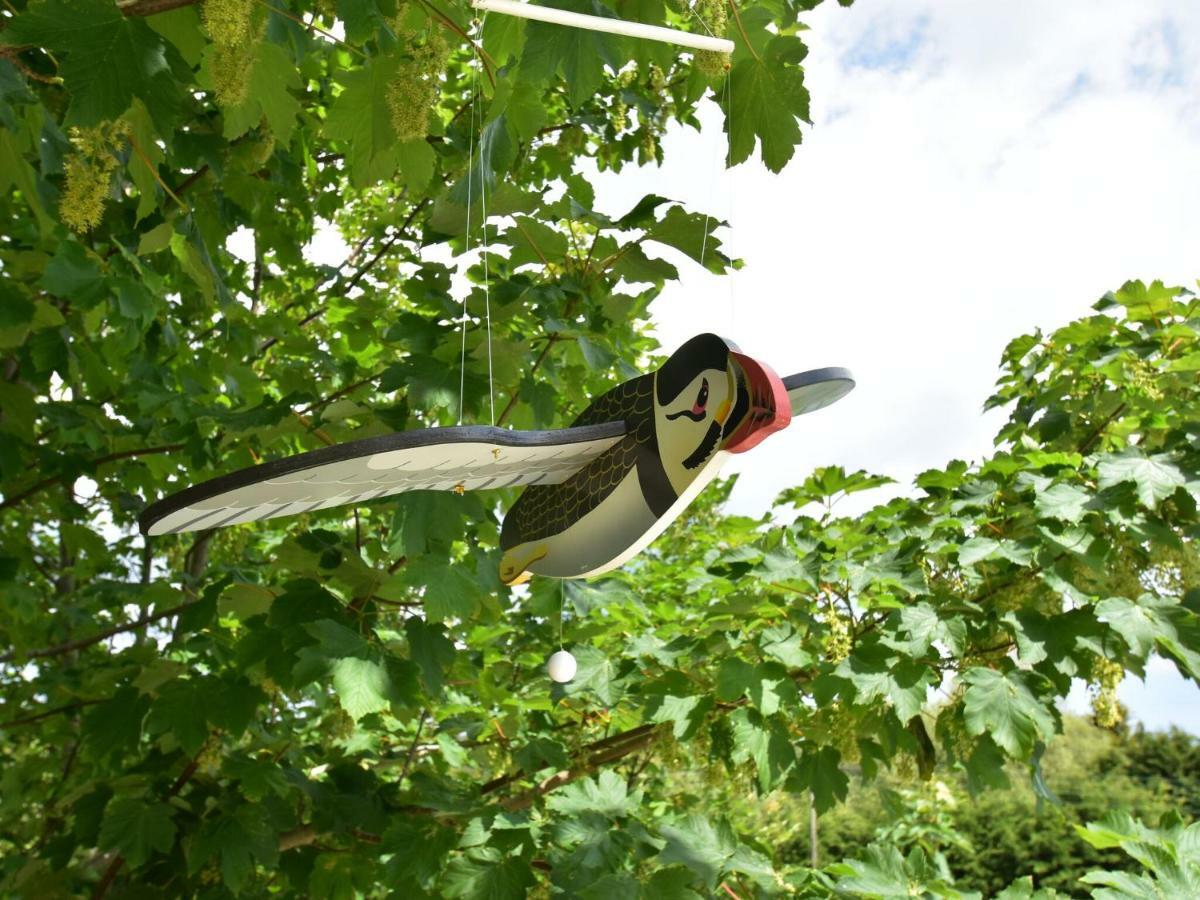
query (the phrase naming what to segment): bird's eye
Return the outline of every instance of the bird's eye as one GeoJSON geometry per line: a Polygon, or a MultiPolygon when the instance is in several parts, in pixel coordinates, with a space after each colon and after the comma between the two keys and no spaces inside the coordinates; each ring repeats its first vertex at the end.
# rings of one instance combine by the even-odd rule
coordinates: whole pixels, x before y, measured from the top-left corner
{"type": "Polygon", "coordinates": [[[706,406],[709,394],[709,387],[707,379],[703,379],[693,410],[697,412],[702,412],[706,406]]]}

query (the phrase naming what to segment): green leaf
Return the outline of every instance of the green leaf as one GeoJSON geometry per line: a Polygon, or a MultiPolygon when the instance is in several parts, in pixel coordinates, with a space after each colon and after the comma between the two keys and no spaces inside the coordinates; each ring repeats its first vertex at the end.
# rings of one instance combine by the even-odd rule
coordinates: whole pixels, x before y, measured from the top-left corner
{"type": "Polygon", "coordinates": [[[346,142],[348,149],[347,155],[352,183],[357,187],[365,187],[391,177],[400,165],[402,151],[393,128],[391,112],[387,99],[387,86],[396,75],[399,59],[392,56],[373,57],[363,67],[345,70],[338,77],[343,89],[330,106],[325,127],[326,139],[346,142]]]}
{"type": "Polygon", "coordinates": [[[444,673],[454,662],[456,653],[453,643],[446,637],[442,628],[435,625],[430,625],[415,616],[406,620],[405,629],[408,638],[411,658],[419,667],[422,681],[427,691],[434,696],[440,694],[444,683],[444,673]]]}
{"type": "Polygon", "coordinates": [[[415,587],[423,587],[423,602],[428,621],[436,623],[454,619],[461,620],[470,619],[476,611],[482,598],[482,590],[479,583],[463,565],[449,565],[443,560],[430,557],[422,557],[409,564],[403,574],[406,582],[415,587]]]}
{"type": "Polygon", "coordinates": [[[1144,455],[1137,448],[1130,448],[1120,453],[1102,456],[1097,464],[1098,486],[1102,490],[1126,481],[1133,482],[1136,486],[1137,494],[1142,503],[1151,509],[1156,509],[1160,502],[1173,494],[1177,488],[1186,484],[1186,478],[1167,454],[1144,455]]]}
{"type": "Polygon", "coordinates": [[[716,680],[716,696],[718,700],[725,702],[734,702],[750,691],[758,682],[755,667],[749,663],[736,657],[726,657],[718,669],[716,680]]]}
{"type": "Polygon", "coordinates": [[[757,710],[742,708],[735,711],[730,715],[734,744],[731,756],[734,762],[752,761],[757,769],[759,789],[766,794],[783,782],[796,760],[796,755],[786,732],[780,724],[773,720],[767,722],[757,710]]]}
{"type": "Polygon", "coordinates": [[[233,814],[206,820],[188,843],[187,851],[188,871],[193,875],[211,858],[219,856],[221,873],[226,886],[235,894],[240,892],[254,871],[255,862],[269,868],[277,865],[279,839],[275,829],[271,827],[264,808],[257,805],[241,805],[233,814]]]}
{"type": "Polygon", "coordinates": [[[977,536],[971,538],[963,543],[959,549],[958,558],[959,565],[969,566],[992,557],[998,553],[1000,542],[991,538],[977,536]]]}
{"type": "Polygon", "coordinates": [[[1037,491],[1033,505],[1041,517],[1053,518],[1074,523],[1079,522],[1091,498],[1089,493],[1075,486],[1064,483],[1056,483],[1045,490],[1037,491]]]}
{"type": "MultiPolygon", "coordinates": [[[[542,101],[542,93],[535,84],[527,81],[515,81],[510,78],[500,78],[497,82],[495,96],[488,114],[488,121],[495,120],[502,114],[519,140],[529,142],[548,122],[548,112],[542,101]]],[[[485,25],[485,33],[495,20],[508,17],[494,17],[485,25]]],[[[489,51],[494,55],[497,51],[489,44],[489,51]]]]}
{"type": "Polygon", "coordinates": [[[798,784],[811,790],[817,810],[821,812],[831,808],[837,801],[846,797],[849,786],[849,779],[840,767],[841,755],[836,748],[829,746],[817,746],[809,742],[804,742],[800,761],[795,773],[798,784]]]}
{"type": "Polygon", "coordinates": [[[882,702],[891,707],[901,722],[906,723],[920,712],[925,702],[927,691],[937,683],[937,670],[910,659],[896,659],[891,656],[876,654],[867,655],[865,651],[857,651],[839,665],[837,674],[854,683],[857,703],[861,705],[882,702]]]}
{"type": "Polygon", "coordinates": [[[656,723],[671,722],[675,739],[686,740],[694,736],[713,704],[711,697],[695,695],[685,696],[675,696],[667,694],[656,696],[649,720],[656,723]]]}
{"type": "Polygon", "coordinates": [[[595,778],[585,777],[569,784],[550,795],[547,800],[547,807],[555,812],[571,815],[592,812],[611,818],[618,818],[629,815],[636,809],[641,800],[641,791],[630,793],[623,777],[611,769],[605,769],[595,778]]]}
{"type": "Polygon", "coordinates": [[[142,695],[134,686],[123,686],[116,691],[110,700],[94,706],[85,713],[83,730],[89,743],[98,754],[122,753],[136,747],[141,736],[143,723],[151,704],[150,698],[142,695]]]}
{"type": "Polygon", "coordinates": [[[950,900],[978,900],[979,894],[962,894],[951,885],[944,860],[939,863],[929,857],[920,845],[914,846],[906,859],[894,845],[880,843],[867,846],[862,858],[840,863],[831,867],[831,871],[840,876],[837,882],[838,892],[853,896],[876,898],[917,897],[941,897],[950,900]]]}
{"type": "Polygon", "coordinates": [[[138,256],[153,254],[169,246],[173,232],[173,225],[169,222],[163,222],[141,235],[136,252],[138,256]]]}
{"type": "Polygon", "coordinates": [[[164,686],[152,704],[146,724],[151,733],[162,733],[173,738],[186,753],[194,756],[204,744],[208,736],[208,728],[206,716],[207,696],[204,682],[196,678],[173,680],[164,686]]]}
{"type": "Polygon", "coordinates": [[[246,99],[236,107],[225,109],[223,133],[227,139],[237,138],[256,126],[265,118],[279,145],[285,146],[289,143],[301,106],[300,102],[291,92],[301,89],[302,83],[294,62],[282,46],[263,40],[256,49],[254,63],[250,73],[246,99]]]}
{"type": "Polygon", "coordinates": [[[173,847],[176,827],[172,819],[172,808],[164,802],[150,802],[134,797],[119,797],[111,800],[106,808],[100,831],[99,841],[102,848],[119,852],[130,867],[137,867],[149,859],[155,852],[166,853],[173,847]]]}
{"type": "Polygon", "coordinates": [[[1028,758],[1037,742],[1050,740],[1055,731],[1055,719],[1050,710],[1037,697],[1028,685],[1029,674],[1017,671],[1003,673],[988,668],[976,667],[967,670],[962,677],[967,686],[964,698],[964,714],[968,731],[973,735],[987,734],[1012,757],[1022,759],[1028,758]]]}
{"type": "Polygon", "coordinates": [[[366,659],[371,656],[370,644],[361,634],[331,619],[323,619],[303,625],[305,631],[318,641],[318,650],[321,655],[333,659],[352,657],[366,659]]]}
{"type": "Polygon", "coordinates": [[[799,121],[809,122],[809,97],[803,81],[803,72],[799,65],[808,51],[798,37],[776,36],[770,40],[759,59],[747,54],[734,64],[731,74],[730,95],[735,108],[726,114],[726,129],[730,134],[729,165],[735,165],[749,158],[758,140],[763,162],[770,171],[779,172],[792,157],[802,137],[799,121]]]}
{"type": "Polygon", "coordinates": [[[171,72],[173,64],[183,65],[176,52],[139,17],[126,17],[115,5],[104,0],[38,0],[11,21],[2,39],[7,44],[32,44],[63,55],[58,71],[70,96],[68,123],[83,126],[119,118],[137,97],[143,102],[160,130],[168,133],[180,110],[179,86],[171,72]]]}
{"type": "Polygon", "coordinates": [[[912,896],[909,874],[905,867],[903,856],[895,846],[874,844],[866,848],[861,859],[851,860],[838,865],[837,870],[841,876],[838,880],[838,889],[852,895],[871,897],[903,897],[912,896]]]}
{"type": "Polygon", "coordinates": [[[1170,618],[1171,612],[1178,607],[1172,600],[1145,593],[1135,601],[1120,597],[1108,598],[1096,604],[1095,612],[1098,619],[1109,624],[1116,633],[1140,660],[1145,660],[1153,649],[1157,640],[1164,639],[1174,640],[1177,636],[1176,629],[1170,618]]]}
{"type": "Polygon", "coordinates": [[[720,819],[715,825],[703,816],[692,814],[660,828],[660,833],[667,843],[656,858],[663,865],[682,864],[701,878],[710,889],[715,887],[717,879],[726,868],[738,847],[737,839],[727,821],[720,819]]]}
{"type": "Polygon", "coordinates": [[[543,736],[539,736],[534,738],[525,746],[514,753],[514,758],[523,769],[530,773],[549,767],[558,770],[564,770],[570,768],[570,758],[564,745],[557,741],[543,736]]]}
{"type": "Polygon", "coordinates": [[[661,220],[647,228],[645,240],[661,243],[679,250],[712,272],[723,273],[729,266],[731,260],[720,251],[721,244],[712,232],[723,223],[705,215],[688,212],[678,205],[671,205],[661,220]]]}
{"type": "Polygon", "coordinates": [[[577,670],[575,678],[563,687],[564,693],[570,696],[591,692],[604,705],[608,707],[615,706],[624,695],[624,686],[618,678],[616,665],[607,655],[597,648],[590,646],[571,648],[577,663],[577,670]]]}
{"type": "MultiPolygon", "coordinates": [[[[595,95],[604,78],[604,65],[611,65],[614,70],[620,68],[622,40],[612,35],[589,30],[532,21],[526,23],[524,52],[521,57],[519,76],[521,80],[544,85],[560,73],[566,81],[568,99],[572,106],[579,107],[595,95]]],[[[614,18],[612,10],[595,0],[549,0],[543,5],[582,12],[591,15],[614,18]]]]}
{"type": "Polygon", "coordinates": [[[53,257],[46,266],[40,284],[50,293],[76,303],[82,302],[88,306],[107,293],[107,286],[97,258],[75,240],[68,240],[60,243],[53,257]]]}
{"type": "Polygon", "coordinates": [[[1132,321],[1152,321],[1169,313],[1174,300],[1183,290],[1178,287],[1166,287],[1161,280],[1157,280],[1147,287],[1142,281],[1134,280],[1125,283],[1120,290],[1108,296],[1125,308],[1127,317],[1132,321]]]}
{"type": "Polygon", "coordinates": [[[505,858],[490,848],[482,850],[474,850],[452,860],[441,883],[441,896],[457,900],[523,900],[533,882],[532,870],[526,861],[519,858],[505,858]]]}
{"type": "Polygon", "coordinates": [[[343,709],[356,721],[369,714],[385,710],[390,707],[393,690],[390,677],[385,665],[378,661],[349,657],[337,661],[331,668],[333,685],[343,709]]]}
{"type": "Polygon", "coordinates": [[[792,630],[790,625],[765,629],[762,633],[760,646],[764,654],[776,659],[788,667],[795,668],[809,666],[814,659],[804,648],[805,635],[792,630]]]}
{"type": "Polygon", "coordinates": [[[261,585],[249,583],[234,583],[225,588],[218,600],[218,610],[221,615],[236,617],[243,620],[266,614],[275,600],[275,592],[261,585]]]}

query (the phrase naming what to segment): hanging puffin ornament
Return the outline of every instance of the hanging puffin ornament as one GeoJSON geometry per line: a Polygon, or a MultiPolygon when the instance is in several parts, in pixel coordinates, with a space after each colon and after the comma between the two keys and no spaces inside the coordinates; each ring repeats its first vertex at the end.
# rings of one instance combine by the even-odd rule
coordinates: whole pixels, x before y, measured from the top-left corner
{"type": "Polygon", "coordinates": [[[500,576],[507,584],[519,584],[535,574],[559,578],[586,578],[617,568],[654,540],[716,475],[732,454],[749,451],[770,435],[787,427],[794,416],[818,410],[845,396],[855,385],[850,372],[840,368],[817,369],[781,379],[769,367],[715,334],[701,334],[684,343],[657,371],[629,380],[596,399],[569,428],[521,432],[484,425],[432,428],[363,439],[261,464],[190,487],[150,505],[140,518],[141,531],[149,535],[189,532],[361,503],[410,490],[476,490],[526,485],[502,526],[500,576]]]}

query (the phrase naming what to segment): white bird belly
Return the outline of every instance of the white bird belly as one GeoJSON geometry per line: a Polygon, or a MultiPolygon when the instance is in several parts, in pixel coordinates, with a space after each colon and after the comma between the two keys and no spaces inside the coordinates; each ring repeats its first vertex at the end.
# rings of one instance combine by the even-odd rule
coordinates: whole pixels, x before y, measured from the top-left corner
{"type": "Polygon", "coordinates": [[[665,530],[719,472],[729,455],[720,450],[699,470],[692,482],[661,517],[656,517],[645,500],[636,471],[631,471],[599,505],[559,534],[544,539],[546,555],[530,565],[528,570],[538,575],[562,578],[596,577],[620,566],[647,546],[665,530]]]}

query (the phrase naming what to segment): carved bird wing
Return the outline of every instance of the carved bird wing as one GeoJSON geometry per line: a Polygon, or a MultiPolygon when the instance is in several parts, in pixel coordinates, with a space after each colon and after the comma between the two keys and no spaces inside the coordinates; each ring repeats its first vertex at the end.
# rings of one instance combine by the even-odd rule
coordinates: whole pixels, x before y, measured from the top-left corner
{"type": "Polygon", "coordinates": [[[627,432],[612,445],[610,452],[599,454],[570,476],[557,482],[540,482],[524,491],[505,516],[501,538],[501,548],[507,549],[523,542],[538,540],[561,532],[590,512],[606,498],[641,460],[656,465],[657,444],[654,430],[653,375],[644,375],[621,384],[595,400],[573,423],[576,428],[615,420],[625,423],[627,432]]]}
{"type": "Polygon", "coordinates": [[[823,409],[841,399],[854,389],[856,382],[849,369],[838,367],[827,367],[794,374],[782,379],[784,387],[789,397],[792,415],[797,416],[823,409]]]}
{"type": "Polygon", "coordinates": [[[143,533],[154,535],[209,529],[362,502],[410,490],[473,490],[535,484],[555,484],[565,481],[620,440],[628,432],[624,421],[612,421],[568,428],[542,431],[514,431],[488,426],[466,426],[424,429],[358,440],[268,462],[183,489],[150,505],[138,520],[143,533]]]}

